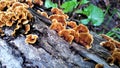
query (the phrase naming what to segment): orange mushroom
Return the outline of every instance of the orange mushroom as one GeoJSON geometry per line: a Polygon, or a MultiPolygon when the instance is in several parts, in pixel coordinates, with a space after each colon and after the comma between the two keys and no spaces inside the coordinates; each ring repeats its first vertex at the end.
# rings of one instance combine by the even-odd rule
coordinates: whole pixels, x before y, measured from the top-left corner
{"type": "Polygon", "coordinates": [[[74,30],[80,33],[89,33],[89,31],[87,27],[88,26],[82,25],[84,24],[79,24],[77,27],[73,28],[74,30]]]}
{"type": "Polygon", "coordinates": [[[33,3],[41,6],[42,4],[43,6],[43,1],[41,0],[33,0],[33,3]]]}
{"type": "Polygon", "coordinates": [[[23,4],[19,2],[15,2],[14,4],[13,2],[12,9],[14,9],[19,6],[23,6],[23,4]]]}
{"type": "Polygon", "coordinates": [[[37,14],[38,13],[47,18],[48,18],[48,14],[46,12],[42,12],[39,10],[37,10],[37,14]]]}
{"type": "Polygon", "coordinates": [[[119,42],[108,36],[104,34],[101,34],[101,35],[104,39],[113,43],[113,45],[114,43],[116,47],[120,48],[120,42],[119,42]]]}
{"type": "Polygon", "coordinates": [[[70,18],[67,16],[69,15],[64,14],[62,10],[57,8],[52,8],[51,11],[53,14],[63,15],[65,18],[66,19],[70,18]]]}
{"type": "Polygon", "coordinates": [[[70,30],[68,29],[63,29],[65,30],[61,30],[58,34],[58,35],[63,37],[65,40],[71,44],[74,39],[74,36],[72,35],[70,30]]]}
{"type": "Polygon", "coordinates": [[[115,44],[109,41],[104,41],[106,42],[101,42],[100,45],[106,48],[110,51],[112,51],[116,48],[115,44]]]}
{"type": "Polygon", "coordinates": [[[103,64],[97,64],[96,63],[95,68],[104,68],[103,64]]]}
{"type": "Polygon", "coordinates": [[[90,45],[93,43],[93,36],[91,34],[87,33],[79,33],[79,43],[86,47],[88,49],[89,49],[93,46],[90,45]]]}
{"type": "Polygon", "coordinates": [[[34,5],[32,4],[32,0],[28,0],[26,1],[28,5],[32,8],[34,5]]]}
{"type": "Polygon", "coordinates": [[[37,10],[37,13],[41,14],[41,11],[39,10],[37,10]]]}
{"type": "Polygon", "coordinates": [[[62,30],[66,28],[60,23],[58,23],[58,22],[55,18],[54,20],[53,18],[52,23],[50,27],[50,29],[55,30],[57,32],[61,31],[62,30]]]}
{"type": "Polygon", "coordinates": [[[10,26],[9,27],[13,25],[13,22],[9,21],[7,21],[6,24],[6,26],[10,26]]]}
{"type": "Polygon", "coordinates": [[[3,8],[5,8],[7,4],[6,5],[6,1],[0,1],[0,9],[1,11],[5,9],[3,8]]]}
{"type": "Polygon", "coordinates": [[[37,41],[38,37],[39,36],[32,34],[30,34],[26,36],[25,42],[28,43],[33,44],[37,41]]]}
{"type": "Polygon", "coordinates": [[[41,12],[40,14],[45,17],[48,18],[48,14],[45,12],[41,12]]]}
{"type": "Polygon", "coordinates": [[[0,30],[0,35],[3,36],[4,36],[4,33],[1,27],[0,30]]]}
{"type": "Polygon", "coordinates": [[[66,29],[71,33],[69,34],[74,36],[74,39],[78,44],[79,40],[79,33],[72,29],[66,29]]]}
{"type": "Polygon", "coordinates": [[[70,22],[66,22],[68,23],[66,24],[72,28],[78,27],[77,26],[76,22],[72,21],[68,21],[70,22]]]}
{"type": "Polygon", "coordinates": [[[111,64],[109,65],[114,65],[116,62],[119,66],[120,64],[120,52],[113,52],[112,56],[110,57],[108,57],[107,61],[111,64]]]}
{"type": "Polygon", "coordinates": [[[27,24],[25,26],[25,34],[27,34],[30,30],[30,26],[31,25],[27,24]]]}
{"type": "Polygon", "coordinates": [[[59,15],[64,14],[63,11],[57,8],[52,8],[51,11],[53,14],[61,14],[59,15]]]}
{"type": "Polygon", "coordinates": [[[54,19],[56,19],[60,24],[61,22],[63,26],[66,26],[67,24],[64,16],[62,15],[55,14],[53,15],[52,15],[48,18],[52,21],[54,19]]]}
{"type": "Polygon", "coordinates": [[[0,27],[2,27],[6,24],[5,23],[0,21],[0,27]]]}

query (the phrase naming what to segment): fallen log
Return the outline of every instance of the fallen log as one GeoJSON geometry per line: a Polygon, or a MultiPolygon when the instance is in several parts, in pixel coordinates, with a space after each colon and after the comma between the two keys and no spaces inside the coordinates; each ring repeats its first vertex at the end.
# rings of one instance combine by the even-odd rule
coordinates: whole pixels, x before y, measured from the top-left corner
{"type": "Polygon", "coordinates": [[[35,44],[31,44],[25,43],[25,39],[26,35],[22,34],[21,31],[18,31],[17,35],[14,37],[10,35],[12,31],[12,29],[9,29],[9,27],[4,28],[5,35],[2,37],[0,37],[0,68],[95,68],[96,64],[102,64],[104,68],[120,68],[116,65],[110,66],[108,62],[107,64],[107,57],[111,56],[110,55],[110,52],[99,44],[101,41],[105,41],[101,37],[93,32],[90,33],[94,36],[94,41],[92,45],[92,48],[88,50],[80,44],[78,44],[74,42],[71,43],[73,44],[70,44],[63,39],[64,38],[59,37],[55,31],[49,29],[49,25],[51,24],[51,21],[44,17],[36,13],[33,9],[29,9],[30,11],[33,15],[34,19],[30,22],[31,28],[31,29],[29,32],[29,34],[34,34],[38,35],[38,39],[36,43],[35,44]]]}

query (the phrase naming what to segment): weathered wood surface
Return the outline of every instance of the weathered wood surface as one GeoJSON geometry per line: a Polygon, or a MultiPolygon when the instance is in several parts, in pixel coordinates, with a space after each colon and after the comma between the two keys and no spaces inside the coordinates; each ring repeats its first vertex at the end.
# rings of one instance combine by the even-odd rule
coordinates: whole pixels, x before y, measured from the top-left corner
{"type": "Polygon", "coordinates": [[[51,31],[47,25],[50,21],[47,19],[43,17],[44,20],[41,20],[41,18],[39,18],[39,16],[33,14],[35,19],[33,23],[32,21],[32,29],[30,32],[30,33],[37,34],[39,37],[38,41],[33,45],[27,44],[26,44],[24,40],[25,40],[25,36],[21,34],[15,37],[10,36],[9,34],[11,30],[9,29],[5,29],[5,32],[6,36],[0,38],[0,68],[94,68],[96,64],[103,64],[104,66],[104,68],[119,68],[119,67],[115,65],[111,66],[106,62],[107,57],[111,56],[110,55],[109,51],[98,44],[102,41],[104,41],[101,37],[96,34],[92,32],[91,33],[94,37],[94,43],[92,44],[92,48],[89,50],[86,49],[81,45],[74,42],[71,44],[67,43],[65,40],[58,36],[56,32],[52,30],[51,31]],[[85,58],[89,58],[91,60],[84,60],[85,58]],[[47,22],[47,24],[45,24],[45,22],[47,22]],[[45,19],[46,21],[44,21],[45,19]]]}

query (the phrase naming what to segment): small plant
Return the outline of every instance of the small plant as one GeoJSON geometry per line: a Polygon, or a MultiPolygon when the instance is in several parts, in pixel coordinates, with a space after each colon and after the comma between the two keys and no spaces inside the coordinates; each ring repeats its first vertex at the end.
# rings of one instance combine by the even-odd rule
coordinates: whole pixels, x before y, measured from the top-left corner
{"type": "Polygon", "coordinates": [[[57,7],[58,6],[57,3],[54,3],[50,0],[45,0],[45,7],[48,8],[53,7],[57,7]]]}
{"type": "Polygon", "coordinates": [[[67,13],[73,11],[73,9],[77,7],[78,3],[77,0],[70,0],[72,1],[68,1],[62,4],[61,7],[63,9],[64,13],[67,13]]]}
{"type": "Polygon", "coordinates": [[[104,14],[102,10],[103,9],[101,9],[96,6],[92,4],[90,4],[90,5],[82,10],[77,10],[76,13],[80,13],[86,15],[87,17],[87,19],[80,20],[81,23],[84,24],[88,24],[90,21],[92,25],[96,26],[100,26],[102,23],[104,19],[104,14]]]}
{"type": "MultiPolygon", "coordinates": [[[[67,0],[67,1],[63,3],[63,4],[59,7],[63,9],[64,13],[68,13],[72,12],[75,13],[73,12],[78,13],[88,16],[87,17],[87,19],[83,19],[79,21],[81,22],[78,22],[86,25],[89,24],[90,21],[92,25],[95,26],[100,26],[104,20],[104,14],[102,10],[103,9],[101,9],[96,6],[92,4],[90,4],[85,8],[82,10],[81,10],[78,8],[76,7],[79,6],[89,3],[89,1],[87,0],[83,0],[79,1],[75,0],[67,0]]],[[[57,4],[54,3],[49,0],[46,0],[45,5],[45,7],[49,8],[52,7],[57,7],[57,4]]]]}
{"type": "Polygon", "coordinates": [[[120,28],[114,28],[105,35],[107,35],[114,38],[115,40],[116,38],[119,42],[120,38],[120,28]]]}

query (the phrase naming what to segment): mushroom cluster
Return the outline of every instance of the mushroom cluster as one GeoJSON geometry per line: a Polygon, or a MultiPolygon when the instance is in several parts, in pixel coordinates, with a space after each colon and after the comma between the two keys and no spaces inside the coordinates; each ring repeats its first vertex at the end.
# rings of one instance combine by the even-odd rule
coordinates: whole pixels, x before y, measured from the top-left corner
{"type": "Polygon", "coordinates": [[[93,43],[93,37],[89,32],[89,30],[85,25],[81,24],[77,25],[76,22],[72,21],[67,21],[68,17],[69,18],[65,13],[64,15],[63,11],[57,8],[52,8],[51,11],[53,14],[49,16],[49,18],[52,22],[51,27],[50,25],[50,29],[55,30],[58,34],[58,35],[62,37],[68,42],[71,44],[73,40],[76,42],[81,44],[87,48],[87,49],[91,48],[91,44],[93,43]],[[66,28],[69,27],[71,28],[66,28]]]}
{"type": "Polygon", "coordinates": [[[110,37],[103,34],[100,35],[107,41],[105,41],[101,42],[100,45],[106,48],[111,52],[111,56],[110,57],[109,56],[107,60],[110,64],[111,65],[112,65],[116,63],[116,64],[120,65],[120,42],[119,42],[115,40],[110,37]]]}
{"type": "Polygon", "coordinates": [[[39,10],[37,10],[37,14],[38,13],[43,16],[47,18],[48,18],[48,14],[46,12],[42,12],[39,10]]]}
{"type": "Polygon", "coordinates": [[[41,0],[22,0],[22,2],[25,2],[31,7],[35,6],[33,4],[33,3],[39,5],[43,5],[43,1],[41,0]]]}
{"type": "MultiPolygon", "coordinates": [[[[28,34],[29,30],[30,32],[30,23],[29,23],[31,20],[33,16],[32,15],[29,11],[28,9],[30,6],[25,3],[21,3],[16,0],[1,0],[0,3],[0,35],[3,36],[4,36],[4,31],[1,29],[4,27],[13,27],[14,28],[12,33],[11,36],[15,36],[16,35],[16,31],[19,31],[22,27],[22,31],[23,30],[25,31],[23,32],[25,35],[28,34]]],[[[35,43],[35,42],[37,38],[36,36],[32,36],[31,38],[31,33],[29,37],[29,34],[26,39],[26,42],[31,43],[35,43]],[[34,39],[32,38],[35,37],[34,39]]]]}

